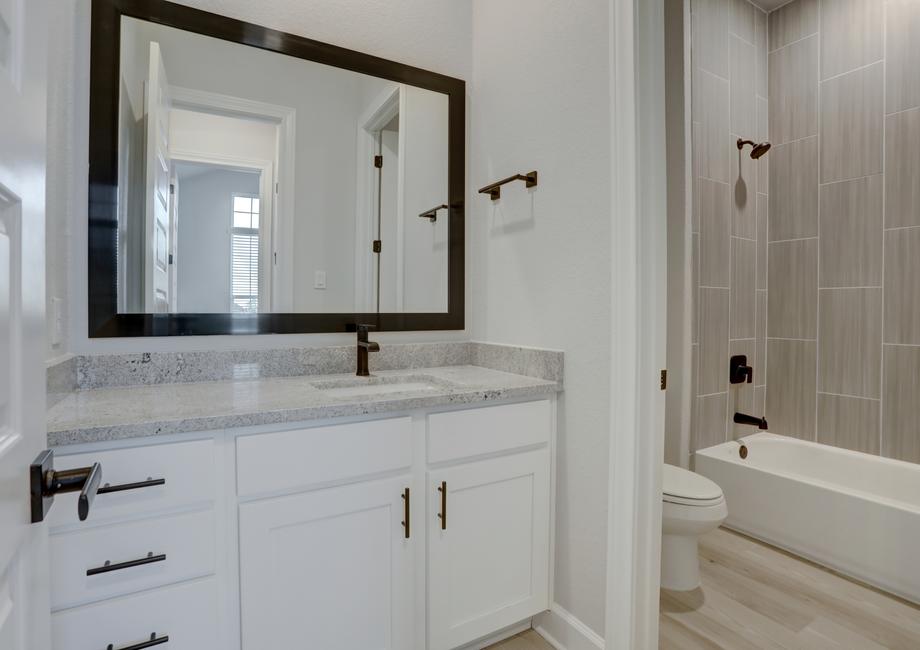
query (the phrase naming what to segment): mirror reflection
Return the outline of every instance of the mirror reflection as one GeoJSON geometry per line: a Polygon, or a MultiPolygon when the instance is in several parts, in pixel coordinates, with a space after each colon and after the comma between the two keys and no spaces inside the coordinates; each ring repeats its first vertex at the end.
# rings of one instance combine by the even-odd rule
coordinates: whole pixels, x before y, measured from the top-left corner
{"type": "Polygon", "coordinates": [[[120,313],[382,313],[447,311],[448,229],[447,193],[448,175],[448,95],[126,17],[122,19],[120,61],[118,241],[118,308],[120,313]]]}

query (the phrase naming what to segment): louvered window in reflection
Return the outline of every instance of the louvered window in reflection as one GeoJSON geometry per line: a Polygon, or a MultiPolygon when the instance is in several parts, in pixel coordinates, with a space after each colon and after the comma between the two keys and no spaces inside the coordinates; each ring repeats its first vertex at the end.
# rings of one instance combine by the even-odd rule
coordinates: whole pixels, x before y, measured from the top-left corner
{"type": "Polygon", "coordinates": [[[257,313],[259,309],[259,221],[260,201],[257,196],[245,195],[234,195],[231,236],[232,248],[231,253],[232,267],[231,271],[232,295],[231,311],[237,313],[257,313]]]}

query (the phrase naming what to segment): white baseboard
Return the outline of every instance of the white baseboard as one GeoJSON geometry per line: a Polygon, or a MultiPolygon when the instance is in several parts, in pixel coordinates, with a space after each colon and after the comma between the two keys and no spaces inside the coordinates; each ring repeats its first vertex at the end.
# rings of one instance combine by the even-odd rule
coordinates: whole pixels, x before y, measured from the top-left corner
{"type": "Polygon", "coordinates": [[[581,621],[559,605],[554,603],[549,611],[534,617],[533,626],[536,631],[558,650],[603,650],[605,645],[602,638],[581,621]]]}

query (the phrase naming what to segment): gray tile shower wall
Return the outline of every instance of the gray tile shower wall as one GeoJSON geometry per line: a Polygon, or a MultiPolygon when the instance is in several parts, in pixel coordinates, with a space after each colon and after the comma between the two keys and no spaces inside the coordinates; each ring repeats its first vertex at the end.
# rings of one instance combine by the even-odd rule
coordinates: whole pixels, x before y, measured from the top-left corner
{"type": "Polygon", "coordinates": [[[766,414],[773,432],[920,463],[920,406],[917,399],[920,383],[920,163],[920,4],[914,0],[796,0],[769,14],[769,113],[774,150],[768,155],[772,190],[768,228],[768,298],[766,414]]]}
{"type": "MultiPolygon", "coordinates": [[[[739,138],[761,142],[769,139],[768,87],[771,83],[768,62],[768,15],[746,0],[691,0],[692,122],[693,144],[693,253],[695,318],[693,324],[693,395],[691,419],[691,451],[725,441],[736,426],[730,420],[735,410],[762,413],[766,368],[767,215],[769,186],[768,157],[752,160],[749,147],[740,153],[735,143],[739,138]],[[754,368],[755,383],[750,386],[730,387],[728,379],[728,357],[733,353],[746,354],[754,368]]],[[[798,40],[799,24],[787,25],[788,38],[798,40]]]]}
{"type": "MultiPolygon", "coordinates": [[[[355,368],[355,346],[255,350],[77,356],[48,368],[48,386],[49,396],[72,391],[129,386],[330,374],[353,373],[355,368]]],[[[473,342],[446,342],[436,343],[382,345],[380,352],[370,356],[371,371],[467,365],[476,365],[502,371],[561,382],[563,370],[563,352],[473,342]]]]}

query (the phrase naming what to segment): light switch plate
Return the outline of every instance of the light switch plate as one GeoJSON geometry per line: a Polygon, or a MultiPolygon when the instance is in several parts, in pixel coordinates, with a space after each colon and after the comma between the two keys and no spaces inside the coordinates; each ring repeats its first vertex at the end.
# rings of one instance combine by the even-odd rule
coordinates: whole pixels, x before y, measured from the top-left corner
{"type": "Polygon", "coordinates": [[[317,270],[314,275],[314,289],[325,290],[326,288],[326,272],[317,270]]]}

